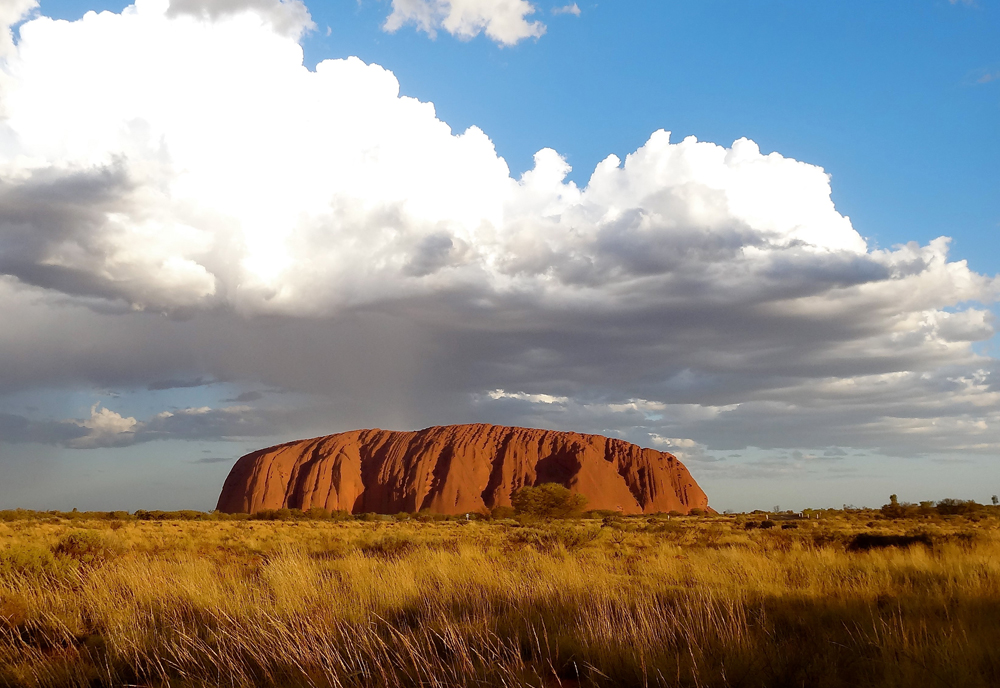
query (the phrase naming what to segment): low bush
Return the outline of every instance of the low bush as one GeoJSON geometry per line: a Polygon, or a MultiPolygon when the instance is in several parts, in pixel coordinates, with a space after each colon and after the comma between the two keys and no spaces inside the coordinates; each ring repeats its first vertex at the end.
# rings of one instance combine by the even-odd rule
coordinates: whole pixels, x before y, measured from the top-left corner
{"type": "Polygon", "coordinates": [[[613,510],[588,510],[581,516],[584,518],[605,520],[609,518],[616,518],[621,516],[621,512],[613,510]]]}
{"type": "Polygon", "coordinates": [[[255,512],[249,517],[253,520],[276,521],[288,521],[302,517],[302,511],[297,509],[280,508],[282,509],[263,509],[255,512]]]}
{"type": "Polygon", "coordinates": [[[561,485],[554,483],[545,483],[535,487],[523,487],[515,492],[512,497],[512,504],[517,514],[545,518],[566,518],[580,515],[583,511],[588,499],[583,495],[576,493],[561,485]]]}
{"type": "Polygon", "coordinates": [[[397,559],[407,555],[417,549],[419,545],[414,539],[405,536],[393,535],[387,535],[371,541],[362,543],[358,548],[361,552],[367,555],[387,559],[397,559]]]}
{"type": "Polygon", "coordinates": [[[854,537],[847,546],[847,551],[860,552],[891,547],[907,548],[917,544],[922,544],[930,547],[934,544],[932,538],[927,534],[905,535],[889,535],[869,533],[863,533],[854,537]]]}
{"type": "Polygon", "coordinates": [[[97,564],[125,552],[121,543],[99,531],[91,530],[81,530],[69,533],[60,539],[54,549],[54,554],[78,561],[87,564],[97,564]]]}
{"type": "Polygon", "coordinates": [[[14,545],[0,551],[0,577],[8,575],[39,577],[54,573],[57,569],[57,563],[54,555],[50,549],[32,545],[14,545]]]}
{"type": "Polygon", "coordinates": [[[968,515],[974,513],[983,509],[983,506],[972,500],[944,499],[937,503],[935,509],[938,514],[943,516],[948,515],[968,515]]]}
{"type": "Polygon", "coordinates": [[[509,548],[516,549],[526,546],[530,546],[541,552],[550,553],[561,547],[570,552],[576,551],[596,542],[601,534],[601,529],[597,527],[586,527],[582,528],[571,526],[541,528],[527,527],[519,528],[510,532],[507,539],[509,548]]]}
{"type": "Polygon", "coordinates": [[[209,513],[191,510],[167,511],[154,510],[150,511],[144,510],[137,510],[133,516],[135,519],[143,521],[175,521],[216,520],[227,517],[227,515],[216,512],[209,513]]]}
{"type": "Polygon", "coordinates": [[[36,512],[20,509],[15,509],[11,510],[0,510],[0,522],[11,522],[37,518],[38,516],[36,512]]]}
{"type": "Polygon", "coordinates": [[[500,520],[513,518],[515,514],[514,508],[509,506],[497,506],[492,509],[490,513],[490,517],[495,520],[500,520]]]}

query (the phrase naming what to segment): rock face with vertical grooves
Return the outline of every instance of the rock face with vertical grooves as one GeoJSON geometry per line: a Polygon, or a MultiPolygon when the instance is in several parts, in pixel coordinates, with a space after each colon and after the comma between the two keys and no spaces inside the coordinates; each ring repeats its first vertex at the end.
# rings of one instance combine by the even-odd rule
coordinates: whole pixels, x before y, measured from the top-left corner
{"type": "Polygon", "coordinates": [[[676,456],[603,436],[523,428],[475,424],[432,427],[418,431],[357,430],[283,444],[243,456],[233,467],[222,489],[217,508],[227,513],[254,512],[264,509],[319,507],[356,513],[387,513],[429,511],[446,514],[482,512],[511,504],[511,494],[520,488],[554,481],[588,497],[587,509],[618,510],[627,514],[677,511],[683,513],[708,507],[708,498],[676,456]]]}

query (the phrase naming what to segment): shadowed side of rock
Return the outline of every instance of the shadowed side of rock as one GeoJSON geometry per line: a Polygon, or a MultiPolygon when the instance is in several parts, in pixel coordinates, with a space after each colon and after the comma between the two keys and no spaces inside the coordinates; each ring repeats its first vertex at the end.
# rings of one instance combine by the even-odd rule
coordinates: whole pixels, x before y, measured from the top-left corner
{"type": "Polygon", "coordinates": [[[687,512],[692,508],[707,509],[709,500],[682,463],[672,455],[603,436],[481,424],[432,427],[418,431],[358,430],[278,445],[243,456],[234,466],[224,485],[217,508],[225,513],[254,512],[264,509],[318,507],[355,513],[374,512],[379,513],[414,512],[426,509],[443,514],[485,512],[499,506],[509,506],[514,490],[553,481],[588,497],[588,509],[618,510],[624,513],[687,512]]]}

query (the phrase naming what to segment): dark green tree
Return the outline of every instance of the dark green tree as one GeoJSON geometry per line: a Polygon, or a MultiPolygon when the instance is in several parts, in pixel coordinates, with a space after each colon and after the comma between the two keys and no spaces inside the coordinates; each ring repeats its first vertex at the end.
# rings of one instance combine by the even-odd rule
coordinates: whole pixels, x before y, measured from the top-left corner
{"type": "Polygon", "coordinates": [[[966,515],[975,512],[981,508],[979,504],[972,500],[962,500],[950,498],[941,500],[936,504],[936,510],[939,515],[966,515]]]}
{"type": "Polygon", "coordinates": [[[918,507],[910,503],[904,503],[900,504],[896,494],[891,494],[889,503],[882,506],[880,510],[883,515],[888,518],[897,519],[915,516],[918,512],[918,507]]]}

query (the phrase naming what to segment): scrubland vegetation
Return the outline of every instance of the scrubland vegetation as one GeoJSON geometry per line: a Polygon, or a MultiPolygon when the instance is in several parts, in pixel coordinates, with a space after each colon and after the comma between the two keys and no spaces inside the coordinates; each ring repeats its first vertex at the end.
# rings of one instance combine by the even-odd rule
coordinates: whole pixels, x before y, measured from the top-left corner
{"type": "Polygon", "coordinates": [[[846,510],[784,514],[622,517],[608,513],[579,518],[449,518],[419,515],[349,517],[345,514],[270,512],[253,519],[187,512],[89,513],[0,512],[0,686],[748,686],[996,686],[1000,682],[1000,510],[967,504],[959,513],[846,510]]]}

